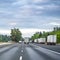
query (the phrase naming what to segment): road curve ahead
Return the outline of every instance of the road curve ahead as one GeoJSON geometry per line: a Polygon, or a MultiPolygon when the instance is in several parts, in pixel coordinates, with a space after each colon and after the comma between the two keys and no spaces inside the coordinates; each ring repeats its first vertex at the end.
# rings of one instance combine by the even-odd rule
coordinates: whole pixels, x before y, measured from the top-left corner
{"type": "Polygon", "coordinates": [[[43,48],[39,46],[32,44],[28,44],[20,43],[22,44],[17,43],[17,44],[12,45],[1,48],[0,49],[0,60],[60,60],[60,53],[56,53],[48,49],[43,48]]]}

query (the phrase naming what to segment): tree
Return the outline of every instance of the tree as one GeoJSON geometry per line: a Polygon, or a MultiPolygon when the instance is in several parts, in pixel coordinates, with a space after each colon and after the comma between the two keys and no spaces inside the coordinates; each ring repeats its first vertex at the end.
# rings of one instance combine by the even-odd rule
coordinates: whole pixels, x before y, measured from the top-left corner
{"type": "Polygon", "coordinates": [[[0,35],[0,42],[7,42],[11,40],[10,37],[11,36],[5,35],[0,35]]]}
{"type": "Polygon", "coordinates": [[[19,29],[13,28],[15,29],[11,29],[11,37],[12,41],[19,42],[20,39],[21,41],[22,36],[21,31],[20,33],[19,29]]]}
{"type": "Polygon", "coordinates": [[[36,32],[31,38],[32,42],[33,41],[36,39],[40,38],[42,35],[42,33],[40,32],[36,32]]]}

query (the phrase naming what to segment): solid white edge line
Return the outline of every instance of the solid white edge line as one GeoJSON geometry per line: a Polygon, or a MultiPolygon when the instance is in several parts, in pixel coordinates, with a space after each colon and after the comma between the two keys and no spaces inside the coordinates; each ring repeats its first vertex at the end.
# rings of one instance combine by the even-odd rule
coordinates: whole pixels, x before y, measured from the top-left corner
{"type": "Polygon", "coordinates": [[[22,56],[20,56],[20,60],[22,60],[22,56]]]}
{"type": "MultiPolygon", "coordinates": [[[[49,49],[41,47],[42,46],[38,46],[39,47],[50,51],[57,54],[60,54],[60,53],[49,49]]],[[[36,46],[38,45],[34,45],[36,46]]]]}

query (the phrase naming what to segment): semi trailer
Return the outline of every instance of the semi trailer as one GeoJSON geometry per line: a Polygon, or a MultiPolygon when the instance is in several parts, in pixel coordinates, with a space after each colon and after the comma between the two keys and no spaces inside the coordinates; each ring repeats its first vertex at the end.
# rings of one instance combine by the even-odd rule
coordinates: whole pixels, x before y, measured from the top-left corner
{"type": "Polygon", "coordinates": [[[29,38],[27,37],[24,38],[24,43],[27,44],[29,44],[29,38]]]}
{"type": "Polygon", "coordinates": [[[51,35],[47,36],[47,45],[56,45],[57,37],[56,35],[51,35]]]}
{"type": "Polygon", "coordinates": [[[43,44],[45,44],[46,40],[46,38],[39,38],[38,41],[38,43],[43,44]]]}
{"type": "Polygon", "coordinates": [[[35,38],[34,43],[37,43],[38,40],[36,39],[35,38]]]}

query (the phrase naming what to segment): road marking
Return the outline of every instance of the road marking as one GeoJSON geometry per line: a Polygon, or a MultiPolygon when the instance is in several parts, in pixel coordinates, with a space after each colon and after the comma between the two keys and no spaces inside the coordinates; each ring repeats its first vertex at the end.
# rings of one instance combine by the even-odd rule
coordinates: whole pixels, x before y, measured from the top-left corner
{"type": "Polygon", "coordinates": [[[20,60],[22,60],[22,56],[20,56],[20,60]]]}
{"type": "MultiPolygon", "coordinates": [[[[60,55],[60,53],[49,49],[41,47],[42,46],[38,46],[39,47],[47,50],[60,55]]],[[[34,45],[36,46],[38,45],[34,45]]]]}
{"type": "Polygon", "coordinates": [[[20,51],[23,52],[23,50],[20,51]]]}

